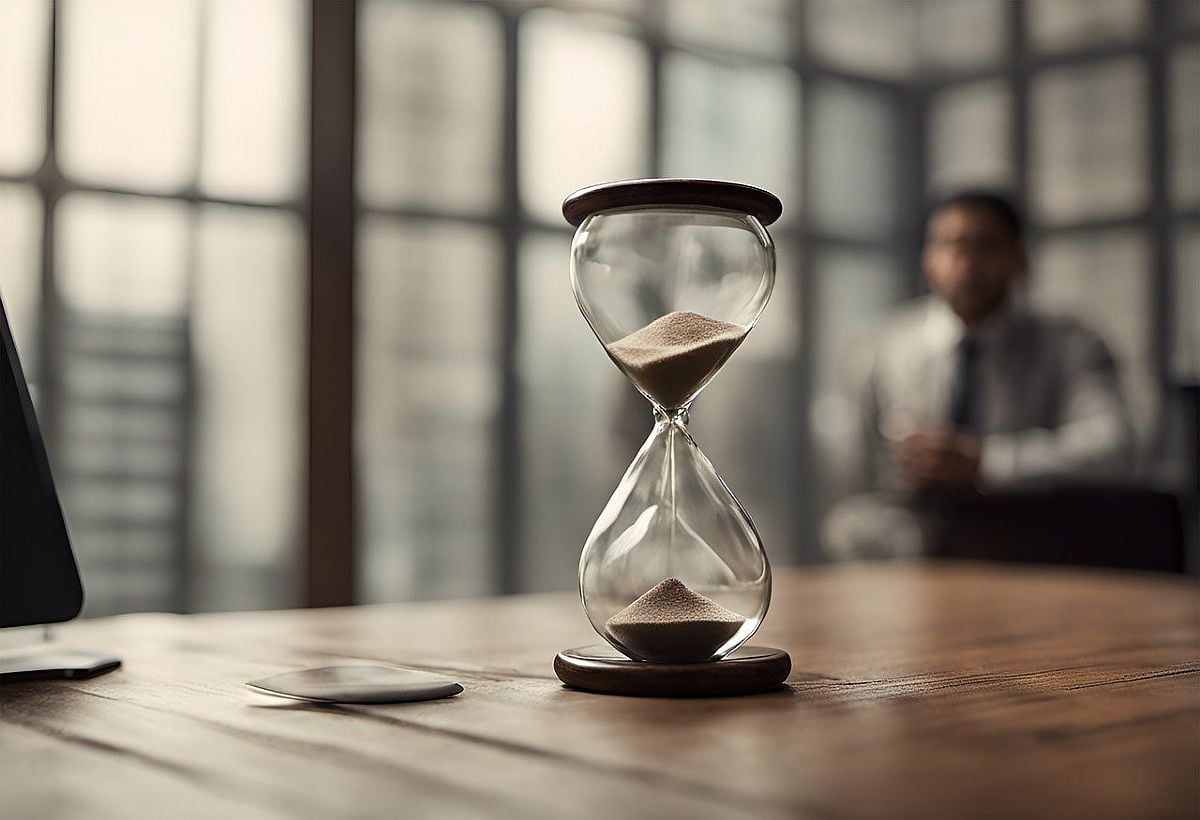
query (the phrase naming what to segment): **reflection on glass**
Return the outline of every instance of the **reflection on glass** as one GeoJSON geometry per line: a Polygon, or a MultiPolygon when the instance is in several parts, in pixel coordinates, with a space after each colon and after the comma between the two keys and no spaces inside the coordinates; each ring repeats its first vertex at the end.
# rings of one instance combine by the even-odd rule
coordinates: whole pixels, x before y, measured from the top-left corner
{"type": "Polygon", "coordinates": [[[198,11],[196,0],[109,0],[105,2],[64,3],[59,6],[62,19],[61,80],[61,159],[65,172],[92,182],[166,191],[186,185],[192,180],[194,152],[198,11]]]}
{"type": "Polygon", "coordinates": [[[0,183],[0,291],[27,381],[36,385],[39,363],[38,335],[40,331],[41,279],[41,203],[33,187],[0,183]]]}
{"type": "Polygon", "coordinates": [[[917,4],[892,0],[810,0],[804,5],[806,42],[808,52],[818,59],[845,70],[899,79],[912,75],[917,67],[917,4]]]}
{"type": "Polygon", "coordinates": [[[0,98],[4,107],[0,120],[0,171],[10,173],[26,173],[35,169],[41,161],[44,151],[45,83],[50,11],[50,0],[4,0],[0,5],[0,98]]]}
{"type": "Polygon", "coordinates": [[[184,508],[188,366],[186,256],[189,228],[186,204],[95,194],[73,194],[58,206],[56,271],[64,308],[60,340],[61,405],[57,408],[60,425],[48,443],[76,553],[88,591],[85,613],[95,615],[122,611],[175,609],[186,604],[176,568],[183,547],[181,514],[184,508]]]}
{"type": "Polygon", "coordinates": [[[492,592],[494,437],[500,387],[497,366],[499,335],[499,243],[491,231],[453,223],[423,223],[372,217],[363,222],[359,240],[360,277],[357,297],[357,333],[355,450],[360,498],[359,527],[361,542],[358,583],[360,599],[367,602],[475,595],[492,592]]]}
{"type": "Polygon", "coordinates": [[[569,280],[569,240],[548,234],[531,236],[522,246],[520,256],[520,322],[518,348],[521,417],[522,551],[518,575],[522,590],[567,590],[576,584],[580,555],[597,510],[602,508],[627,465],[631,437],[639,446],[649,433],[651,424],[645,400],[635,392],[610,362],[577,309],[569,280]]]}
{"type": "Polygon", "coordinates": [[[1005,55],[1008,38],[1008,13],[1009,3],[1004,0],[972,0],[968,2],[925,2],[918,5],[919,50],[923,69],[937,71],[975,69],[999,64],[1005,55]]]}
{"type": "Polygon", "coordinates": [[[1170,148],[1169,159],[1171,192],[1173,204],[1178,208],[1196,207],[1200,202],[1200,46],[1193,44],[1176,50],[1171,56],[1169,71],[1170,148]]]}
{"type": "Polygon", "coordinates": [[[863,456],[858,447],[858,426],[861,415],[858,389],[868,376],[870,338],[895,304],[906,296],[906,282],[890,254],[874,251],[828,248],[817,255],[814,311],[816,348],[810,423],[816,466],[812,473],[822,479],[812,490],[816,494],[818,518],[835,502],[855,487],[857,468],[863,456]]]}
{"type": "Polygon", "coordinates": [[[952,87],[939,93],[933,98],[930,109],[929,140],[929,180],[931,189],[941,192],[971,186],[1003,186],[1011,181],[1013,172],[1011,141],[1012,94],[1004,80],[989,80],[952,87]]]}
{"type": "Polygon", "coordinates": [[[483,5],[408,2],[400,3],[368,2],[360,6],[360,95],[359,160],[356,184],[361,199],[375,206],[412,206],[464,212],[491,211],[499,199],[499,129],[503,91],[503,47],[499,16],[483,5]]]}
{"type": "Polygon", "coordinates": [[[1062,313],[1079,319],[1105,339],[1117,360],[1139,438],[1144,444],[1150,440],[1157,423],[1158,393],[1152,345],[1153,290],[1149,249],[1143,233],[1133,229],[1119,229],[1106,232],[1092,232],[1048,239],[1038,246],[1031,274],[1031,294],[1034,304],[1048,311],[1062,313]]]}
{"type": "MultiPolygon", "coordinates": [[[[765,187],[784,201],[784,223],[799,212],[799,195],[794,186],[801,150],[799,139],[800,90],[797,76],[789,69],[773,67],[725,66],[679,52],[668,53],[664,65],[664,146],[663,175],[724,179],[765,187]]],[[[690,4],[671,4],[672,9],[690,4]]]]}
{"type": "MultiPolygon", "coordinates": [[[[733,365],[723,369],[695,402],[699,411],[690,418],[690,431],[743,506],[749,510],[772,562],[797,558],[794,530],[801,474],[797,459],[799,430],[795,422],[796,358],[800,348],[800,283],[797,245],[782,238],[776,240],[777,270],[771,298],[757,326],[733,356],[733,365]]],[[[641,434],[625,451],[630,457],[651,429],[644,399],[638,396],[633,403],[641,434]]]]}
{"type": "Polygon", "coordinates": [[[648,169],[648,58],[644,48],[632,39],[601,28],[586,28],[554,10],[539,10],[522,16],[520,36],[520,191],[525,208],[536,217],[560,225],[562,199],[577,188],[599,182],[645,176],[648,169]]]}
{"type": "Polygon", "coordinates": [[[797,10],[797,5],[786,0],[689,0],[685,2],[670,2],[661,4],[665,19],[665,28],[669,36],[685,42],[712,47],[746,51],[759,55],[786,57],[790,48],[791,33],[794,29],[793,15],[797,10]]]}
{"type": "Polygon", "coordinates": [[[1148,4],[1141,0],[1042,0],[1026,4],[1027,34],[1035,49],[1043,51],[1056,51],[1085,46],[1131,40],[1140,35],[1146,24],[1148,4]]]}
{"type": "Polygon", "coordinates": [[[204,206],[198,214],[197,263],[190,320],[193,390],[192,500],[189,518],[191,542],[198,547],[191,604],[199,609],[234,609],[299,606],[298,572],[305,418],[305,243],[302,222],[294,215],[261,209],[204,206]]]}
{"type": "Polygon", "coordinates": [[[1133,59],[1122,59],[1046,71],[1035,79],[1032,90],[1032,199],[1039,216],[1051,221],[1072,221],[1136,213],[1145,206],[1149,192],[1146,164],[1147,89],[1143,65],[1133,59]]]}
{"type": "Polygon", "coordinates": [[[895,223],[896,113],[889,99],[879,93],[838,82],[826,82],[814,88],[811,95],[810,132],[812,136],[809,201],[817,224],[829,232],[872,238],[886,238],[895,223]]]}
{"type": "Polygon", "coordinates": [[[1177,224],[1175,238],[1175,258],[1172,297],[1173,308],[1171,366],[1173,376],[1178,383],[1193,384],[1200,383],[1200,224],[1193,222],[1177,224]]]}
{"type": "Polygon", "coordinates": [[[202,163],[199,182],[205,191],[221,196],[273,199],[285,199],[297,195],[305,161],[303,136],[306,126],[304,111],[308,79],[306,6],[289,0],[206,0],[202,8],[207,17],[205,64],[202,163]]]}

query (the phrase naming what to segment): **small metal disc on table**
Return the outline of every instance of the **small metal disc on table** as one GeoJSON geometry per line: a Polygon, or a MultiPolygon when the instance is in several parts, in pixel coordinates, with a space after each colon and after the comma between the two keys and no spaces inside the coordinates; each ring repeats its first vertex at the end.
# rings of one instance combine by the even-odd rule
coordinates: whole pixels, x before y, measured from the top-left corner
{"type": "Polygon", "coordinates": [[[562,651],[555,657],[554,668],[559,679],[569,686],[597,693],[657,697],[711,697],[756,694],[775,688],[785,681],[791,669],[791,658],[783,650],[754,646],[742,647],[720,661],[695,663],[663,664],[631,660],[608,645],[594,645],[562,651]]]}
{"type": "Polygon", "coordinates": [[[258,692],[286,698],[323,703],[362,704],[380,704],[424,701],[455,696],[463,691],[462,684],[431,673],[375,664],[351,663],[284,673],[245,683],[248,687],[258,692]]]}

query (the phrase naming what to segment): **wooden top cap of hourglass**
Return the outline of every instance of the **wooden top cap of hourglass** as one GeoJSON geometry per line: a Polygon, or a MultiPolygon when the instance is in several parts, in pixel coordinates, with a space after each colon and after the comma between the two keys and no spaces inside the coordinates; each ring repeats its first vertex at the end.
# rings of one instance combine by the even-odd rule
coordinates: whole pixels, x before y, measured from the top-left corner
{"type": "Polygon", "coordinates": [[[752,215],[763,225],[769,225],[780,217],[783,207],[780,200],[766,190],[738,183],[698,179],[634,179],[598,184],[575,191],[564,200],[562,208],[564,216],[571,225],[578,226],[594,212],[630,207],[649,206],[684,206],[716,208],[752,215]]]}

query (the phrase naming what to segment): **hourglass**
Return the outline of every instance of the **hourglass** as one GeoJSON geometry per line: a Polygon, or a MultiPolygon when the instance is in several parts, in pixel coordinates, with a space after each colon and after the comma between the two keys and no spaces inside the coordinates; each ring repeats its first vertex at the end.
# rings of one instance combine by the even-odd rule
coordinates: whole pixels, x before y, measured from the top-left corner
{"type": "Polygon", "coordinates": [[[559,653],[554,669],[565,683],[592,691],[653,695],[712,695],[757,692],[780,684],[790,671],[790,658],[780,650],[744,647],[766,615],[771,595],[771,572],[764,548],[754,524],[689,433],[690,406],[755,326],[771,294],[775,272],[774,245],[765,227],[778,219],[783,207],[773,194],[745,185],[704,180],[655,179],[616,182],[589,187],[571,194],[562,205],[565,218],[577,228],[571,251],[571,281],[579,308],[611,359],[652,406],[653,428],[585,540],[578,582],[584,608],[594,629],[608,643],[559,653]]]}

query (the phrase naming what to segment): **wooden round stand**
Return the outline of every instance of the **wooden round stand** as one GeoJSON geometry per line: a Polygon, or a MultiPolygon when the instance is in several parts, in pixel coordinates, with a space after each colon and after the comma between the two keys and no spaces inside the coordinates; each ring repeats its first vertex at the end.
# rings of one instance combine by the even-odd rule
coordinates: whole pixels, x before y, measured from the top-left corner
{"type": "Polygon", "coordinates": [[[554,670],[561,681],[570,686],[598,693],[658,697],[708,697],[756,694],[778,687],[791,671],[791,659],[787,653],[779,649],[749,646],[741,647],[721,661],[680,664],[661,664],[631,660],[608,645],[595,645],[562,651],[555,657],[554,670]]]}

